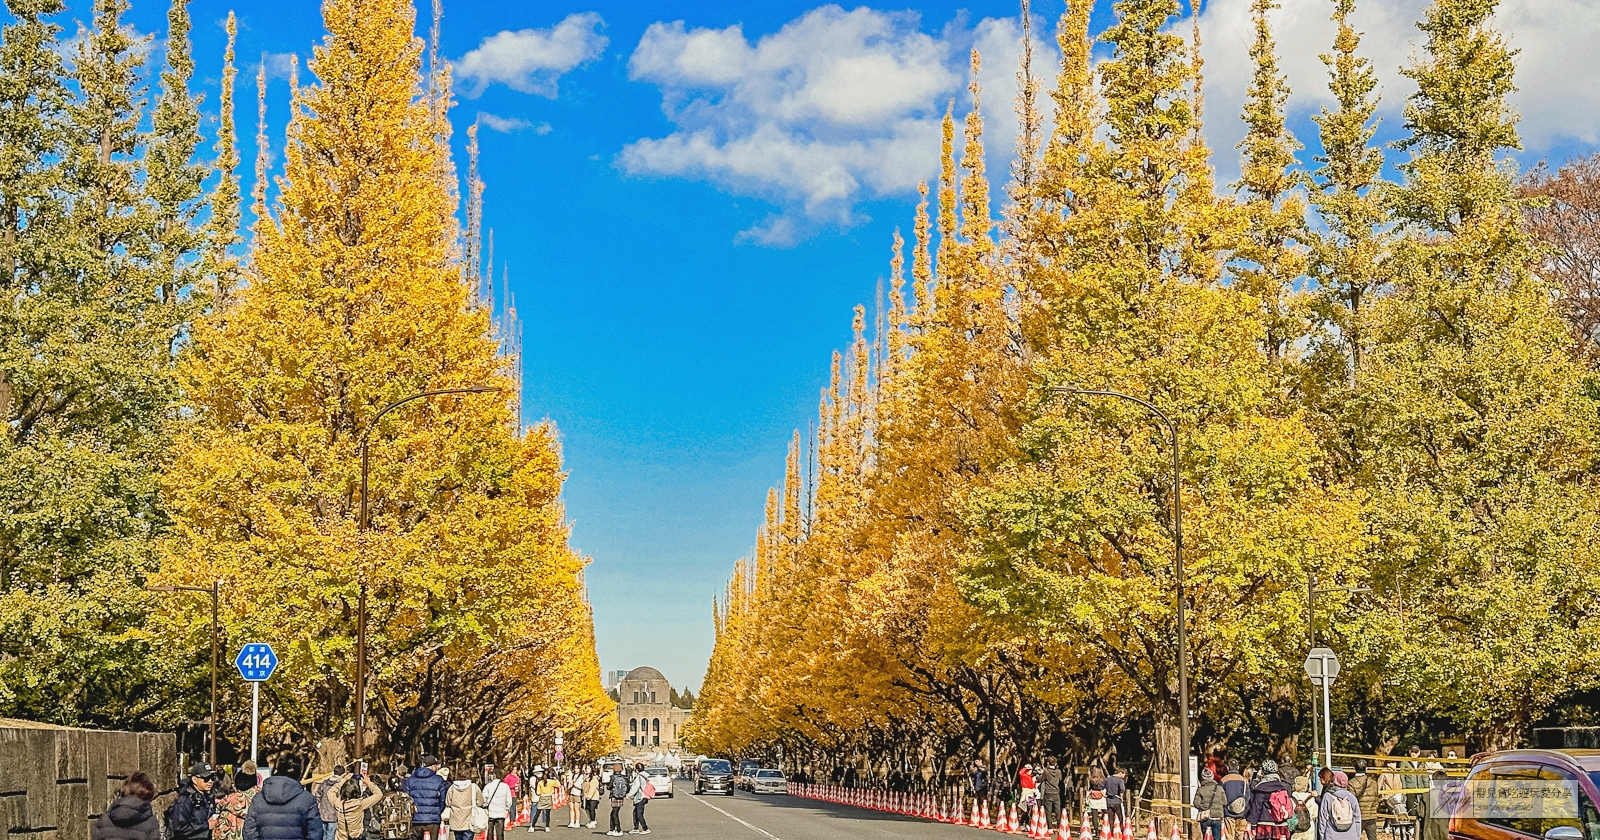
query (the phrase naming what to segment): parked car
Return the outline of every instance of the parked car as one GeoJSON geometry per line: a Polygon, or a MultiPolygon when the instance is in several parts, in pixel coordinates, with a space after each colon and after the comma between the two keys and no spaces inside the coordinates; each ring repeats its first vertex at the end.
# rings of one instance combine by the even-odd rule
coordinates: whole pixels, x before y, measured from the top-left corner
{"type": "Polygon", "coordinates": [[[1451,807],[1449,832],[1452,840],[1528,840],[1533,837],[1548,840],[1593,840],[1600,837],[1600,813],[1595,803],[1600,802],[1600,750],[1511,750],[1486,754],[1475,759],[1458,802],[1451,807]],[[1505,802],[1497,804],[1499,797],[1505,797],[1505,802]]]}
{"type": "Polygon", "coordinates": [[[740,763],[738,771],[735,777],[736,786],[741,789],[748,790],[752,789],[753,778],[755,773],[760,767],[759,762],[752,760],[745,760],[740,763]]]}
{"type": "Polygon", "coordinates": [[[654,786],[656,797],[674,798],[672,783],[673,774],[668,767],[661,765],[647,766],[644,772],[648,781],[654,786]]]}
{"type": "Polygon", "coordinates": [[[698,766],[695,789],[697,794],[704,794],[708,792],[720,792],[732,797],[735,788],[732,763],[723,759],[703,759],[698,766]]]}
{"type": "Polygon", "coordinates": [[[766,768],[756,770],[753,777],[752,788],[752,793],[773,793],[788,794],[787,780],[781,770],[766,768]]]}

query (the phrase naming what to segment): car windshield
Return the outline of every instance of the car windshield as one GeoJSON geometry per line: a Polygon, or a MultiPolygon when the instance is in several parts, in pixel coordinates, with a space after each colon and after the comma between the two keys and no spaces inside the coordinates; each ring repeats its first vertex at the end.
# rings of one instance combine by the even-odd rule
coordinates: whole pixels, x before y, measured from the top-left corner
{"type": "Polygon", "coordinates": [[[647,775],[656,776],[667,775],[668,771],[666,767],[662,766],[655,766],[646,769],[647,775]]]}
{"type": "Polygon", "coordinates": [[[730,772],[731,766],[728,761],[715,760],[701,762],[700,768],[702,773],[709,773],[713,774],[720,773],[724,774],[730,772]]]}
{"type": "Polygon", "coordinates": [[[782,773],[777,770],[762,770],[757,773],[757,778],[782,778],[782,773]]]}

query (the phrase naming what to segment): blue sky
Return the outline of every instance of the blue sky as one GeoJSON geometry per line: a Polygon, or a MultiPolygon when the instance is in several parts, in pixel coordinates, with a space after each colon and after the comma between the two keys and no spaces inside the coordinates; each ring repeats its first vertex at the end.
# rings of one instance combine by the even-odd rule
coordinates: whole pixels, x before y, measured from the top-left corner
{"type": "MultiPolygon", "coordinates": [[[[1017,6],[1009,1],[842,8],[802,2],[499,2],[446,0],[441,51],[458,66],[457,144],[474,118],[503,129],[482,131],[486,218],[525,324],[525,417],[553,419],[561,431],[570,476],[565,495],[577,548],[594,558],[588,577],[603,668],[658,667],[677,685],[699,686],[712,643],[711,606],[736,558],[750,551],[768,487],[779,482],[790,432],[812,421],[831,350],[848,341],[850,307],[870,302],[887,266],[892,229],[909,229],[917,179],[934,174],[937,118],[952,95],[964,113],[967,49],[983,49],[991,171],[1003,172],[1010,144],[1017,6]]],[[[1530,160],[1591,150],[1600,132],[1599,5],[1585,0],[1504,0],[1501,18],[1524,53],[1519,98],[1530,160]]],[[[285,55],[305,56],[322,35],[318,4],[304,0],[194,0],[199,83],[214,110],[226,11],[239,13],[243,157],[253,160],[253,65],[264,58],[271,70],[272,137],[279,144],[287,97],[285,55]]],[[[1203,11],[1209,129],[1221,178],[1230,178],[1248,64],[1248,0],[1212,0],[1203,11]]],[[[1318,55],[1332,39],[1328,0],[1287,0],[1276,14],[1297,132],[1314,146],[1309,115],[1326,97],[1318,55]]],[[[1384,136],[1394,136],[1407,86],[1394,70],[1410,55],[1421,0],[1364,0],[1357,18],[1384,83],[1384,136]]],[[[1036,65],[1047,81],[1053,74],[1053,32],[1059,1],[1036,6],[1043,34],[1036,65]]],[[[130,22],[147,33],[164,27],[165,2],[135,0],[130,22]]],[[[1109,1],[1093,17],[1096,32],[1111,18],[1109,1]]]]}

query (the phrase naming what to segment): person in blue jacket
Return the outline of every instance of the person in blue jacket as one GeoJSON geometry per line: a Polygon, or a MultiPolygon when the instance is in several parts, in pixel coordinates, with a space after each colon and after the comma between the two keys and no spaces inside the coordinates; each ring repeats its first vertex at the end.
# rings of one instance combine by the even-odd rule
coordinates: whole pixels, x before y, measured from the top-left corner
{"type": "Polygon", "coordinates": [[[439,840],[439,829],[442,811],[445,806],[445,798],[449,783],[436,771],[440,763],[438,758],[425,754],[419,767],[402,783],[401,788],[413,801],[414,811],[412,820],[413,840],[439,840]]]}
{"type": "Polygon", "coordinates": [[[243,827],[243,840],[322,840],[324,828],[319,807],[314,796],[298,781],[303,769],[296,757],[282,755],[273,768],[273,774],[262,783],[259,792],[250,804],[243,827]]]}

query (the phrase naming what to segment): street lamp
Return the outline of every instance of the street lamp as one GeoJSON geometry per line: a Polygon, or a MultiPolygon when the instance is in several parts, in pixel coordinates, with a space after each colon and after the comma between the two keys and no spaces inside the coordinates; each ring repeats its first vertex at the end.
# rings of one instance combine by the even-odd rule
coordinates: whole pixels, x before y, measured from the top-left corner
{"type": "Polygon", "coordinates": [[[217,761],[217,694],[219,643],[219,604],[220,580],[213,580],[211,587],[196,587],[172,585],[143,586],[144,591],[169,593],[182,591],[208,593],[211,599],[211,684],[209,726],[209,763],[214,767],[217,761]]]}
{"type": "MultiPolygon", "coordinates": [[[[369,437],[385,414],[407,403],[429,397],[453,394],[491,393],[500,389],[488,386],[470,387],[423,391],[392,402],[380,409],[373,417],[362,434],[361,449],[360,512],[358,526],[364,554],[365,534],[369,529],[368,505],[369,437]]],[[[367,587],[363,572],[359,590],[358,605],[355,736],[355,756],[359,761],[364,755],[366,665],[367,657],[367,587]]]]}
{"type": "Polygon", "coordinates": [[[1177,591],[1176,608],[1178,646],[1180,733],[1181,752],[1179,758],[1180,804],[1186,807],[1191,803],[1188,763],[1190,748],[1190,733],[1188,675],[1188,654],[1185,607],[1185,579],[1181,517],[1180,451],[1177,426],[1168,415],[1151,403],[1131,395],[1113,391],[1089,390],[1072,387],[1052,387],[1049,391],[1066,396],[1087,396],[1116,398],[1140,405],[1158,417],[1167,428],[1172,455],[1172,474],[1171,478],[1175,551],[1174,565],[1177,591]]]}
{"type": "MultiPolygon", "coordinates": [[[[1307,585],[1308,627],[1309,649],[1316,649],[1315,603],[1317,595],[1341,592],[1350,594],[1370,592],[1370,588],[1353,586],[1318,588],[1316,574],[1308,573],[1307,585]]],[[[1312,754],[1316,755],[1318,744],[1318,720],[1317,703],[1314,694],[1312,705],[1312,733],[1313,737],[1312,754]]],[[[1331,767],[1331,740],[1326,746],[1326,764],[1331,767]]]]}

